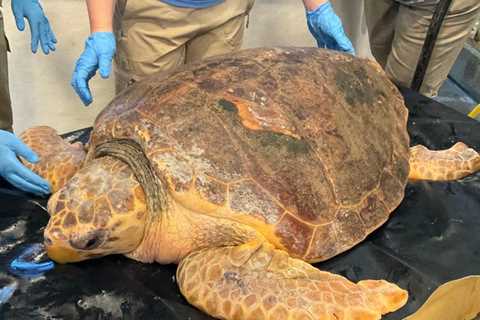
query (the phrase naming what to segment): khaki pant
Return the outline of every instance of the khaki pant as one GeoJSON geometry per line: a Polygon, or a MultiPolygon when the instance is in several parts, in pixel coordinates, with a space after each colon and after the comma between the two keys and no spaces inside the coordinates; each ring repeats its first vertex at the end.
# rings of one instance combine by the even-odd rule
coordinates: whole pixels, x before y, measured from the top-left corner
{"type": "MultiPolygon", "coordinates": [[[[380,64],[384,67],[388,75],[398,84],[409,87],[411,84],[428,29],[431,21],[432,14],[435,9],[435,5],[421,5],[409,6],[401,5],[393,0],[365,0],[365,9],[372,53],[380,64]]],[[[451,8],[444,21],[437,40],[420,92],[427,96],[436,96],[441,86],[446,79],[457,57],[461,51],[474,23],[480,11],[480,0],[453,0],[451,8]]]]}
{"type": "Polygon", "coordinates": [[[335,11],[341,19],[346,33],[351,40],[356,52],[356,56],[364,58],[373,58],[370,48],[368,28],[367,28],[365,16],[364,0],[331,0],[334,7],[335,11]]]}
{"type": "Polygon", "coordinates": [[[114,24],[117,41],[116,68],[115,74],[117,93],[124,89],[128,84],[160,71],[170,71],[184,64],[193,62],[216,55],[228,53],[237,50],[241,47],[246,17],[254,4],[254,0],[228,0],[214,7],[202,9],[192,9],[175,7],[158,0],[118,0],[117,5],[114,24]]]}
{"type": "MultiPolygon", "coordinates": [[[[5,36],[4,29],[3,18],[0,10],[0,129],[5,130],[12,131],[12,114],[10,96],[9,92],[8,73],[7,53],[9,48],[8,47],[8,42],[5,36]]],[[[2,1],[0,0],[0,8],[2,1]]]]}

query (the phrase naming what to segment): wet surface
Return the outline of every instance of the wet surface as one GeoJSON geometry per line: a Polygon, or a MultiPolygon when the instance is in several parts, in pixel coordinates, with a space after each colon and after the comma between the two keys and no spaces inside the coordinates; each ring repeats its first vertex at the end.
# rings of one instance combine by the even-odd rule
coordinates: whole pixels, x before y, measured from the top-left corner
{"type": "MultiPolygon", "coordinates": [[[[30,245],[41,242],[43,230],[48,220],[45,199],[33,199],[20,192],[12,190],[0,182],[0,319],[211,319],[192,307],[181,297],[175,282],[175,266],[148,265],[135,262],[123,257],[115,256],[69,265],[56,265],[54,269],[40,276],[26,278],[11,274],[8,270],[9,263],[30,245]]],[[[398,312],[383,318],[389,320],[401,319],[416,310],[439,285],[445,282],[471,274],[479,274],[480,266],[480,173],[457,182],[447,183],[422,182],[408,185],[404,201],[384,226],[355,248],[316,267],[341,274],[353,281],[381,278],[394,282],[409,291],[410,297],[408,304],[398,312]]],[[[409,129],[413,144],[424,144],[430,148],[439,149],[449,147],[459,140],[480,151],[480,124],[429,99],[404,91],[410,114],[409,129]]],[[[89,131],[73,133],[78,140],[86,141],[89,131]]]]}

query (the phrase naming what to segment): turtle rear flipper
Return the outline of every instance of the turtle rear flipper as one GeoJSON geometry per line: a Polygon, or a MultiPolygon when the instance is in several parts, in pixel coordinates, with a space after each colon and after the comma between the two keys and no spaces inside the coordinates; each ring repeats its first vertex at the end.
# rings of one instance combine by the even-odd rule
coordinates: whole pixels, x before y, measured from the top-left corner
{"type": "Polygon", "coordinates": [[[54,193],[64,186],[79,169],[83,163],[86,153],[81,143],[77,143],[71,144],[61,138],[53,128],[42,126],[28,129],[20,135],[21,139],[32,149],[38,154],[40,161],[35,164],[24,162],[24,164],[49,182],[51,186],[52,193],[54,193]]]}
{"type": "Polygon", "coordinates": [[[380,319],[382,315],[399,309],[407,302],[408,293],[395,285],[382,280],[370,280],[353,283],[341,276],[321,271],[301,260],[290,257],[285,251],[278,250],[268,243],[253,242],[234,247],[223,247],[203,249],[188,256],[180,263],[177,273],[177,280],[182,293],[190,303],[216,318],[225,319],[264,319],[268,320],[289,319],[316,319],[343,320],[349,319],[374,320],[380,319]]]}
{"type": "Polygon", "coordinates": [[[449,149],[440,151],[432,151],[423,146],[419,145],[411,148],[410,165],[410,169],[409,180],[423,180],[442,181],[457,180],[472,174],[480,170],[480,154],[466,145],[460,142],[449,149]]]}

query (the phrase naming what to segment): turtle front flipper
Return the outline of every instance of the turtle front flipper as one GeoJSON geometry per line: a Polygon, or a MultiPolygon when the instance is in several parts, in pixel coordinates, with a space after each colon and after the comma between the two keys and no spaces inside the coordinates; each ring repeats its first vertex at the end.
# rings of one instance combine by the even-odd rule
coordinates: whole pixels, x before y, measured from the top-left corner
{"type": "Polygon", "coordinates": [[[460,179],[476,172],[480,170],[480,154],[466,145],[460,142],[449,149],[440,151],[436,151],[430,150],[420,144],[411,148],[410,163],[410,169],[409,180],[415,180],[446,181],[460,179]]]}
{"type": "Polygon", "coordinates": [[[287,253],[276,249],[271,244],[255,242],[233,247],[225,247],[206,249],[192,253],[181,262],[177,271],[177,279],[181,292],[189,302],[212,316],[223,319],[266,319],[270,320],[293,319],[334,319],[338,320],[355,319],[365,320],[370,319],[380,319],[382,315],[396,310],[406,304],[408,293],[395,285],[382,280],[378,281],[368,280],[355,284],[343,277],[319,270],[304,261],[289,257],[287,253]]]}
{"type": "Polygon", "coordinates": [[[83,145],[80,143],[71,144],[61,138],[53,128],[42,126],[28,129],[19,136],[28,146],[36,152],[40,159],[39,163],[33,164],[23,162],[26,166],[45,179],[51,184],[52,193],[54,193],[64,186],[80,168],[86,155],[83,145]]]}

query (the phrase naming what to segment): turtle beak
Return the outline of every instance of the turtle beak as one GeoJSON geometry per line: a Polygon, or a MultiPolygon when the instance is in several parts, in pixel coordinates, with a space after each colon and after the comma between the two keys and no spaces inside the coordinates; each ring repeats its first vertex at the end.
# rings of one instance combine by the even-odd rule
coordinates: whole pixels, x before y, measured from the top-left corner
{"type": "Polygon", "coordinates": [[[85,260],[85,257],[83,257],[73,250],[65,247],[52,245],[46,247],[47,254],[49,258],[60,264],[70,263],[85,260]]]}

